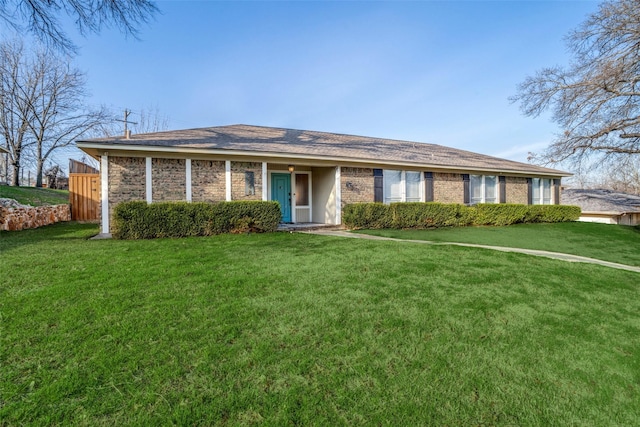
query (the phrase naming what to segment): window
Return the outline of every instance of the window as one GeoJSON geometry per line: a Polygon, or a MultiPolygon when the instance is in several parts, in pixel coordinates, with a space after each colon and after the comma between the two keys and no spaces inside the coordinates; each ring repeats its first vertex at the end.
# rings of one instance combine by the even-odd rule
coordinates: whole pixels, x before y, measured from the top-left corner
{"type": "Polygon", "coordinates": [[[383,179],[384,203],[403,202],[421,202],[423,198],[422,195],[422,176],[421,172],[412,171],[390,170],[384,170],[383,175],[383,179]]]}
{"type": "Polygon", "coordinates": [[[552,180],[550,179],[536,178],[532,178],[532,204],[545,204],[549,205],[552,204],[552,180]]]}
{"type": "Polygon", "coordinates": [[[419,202],[422,200],[421,193],[421,172],[407,171],[405,174],[406,187],[405,200],[408,202],[419,202]]]}
{"type": "Polygon", "coordinates": [[[470,175],[470,204],[487,203],[497,203],[497,184],[498,180],[496,176],[474,175],[470,175]]]}
{"type": "Polygon", "coordinates": [[[383,174],[384,184],[384,203],[401,202],[403,197],[402,196],[401,185],[402,187],[402,171],[396,170],[384,170],[383,174]]]}

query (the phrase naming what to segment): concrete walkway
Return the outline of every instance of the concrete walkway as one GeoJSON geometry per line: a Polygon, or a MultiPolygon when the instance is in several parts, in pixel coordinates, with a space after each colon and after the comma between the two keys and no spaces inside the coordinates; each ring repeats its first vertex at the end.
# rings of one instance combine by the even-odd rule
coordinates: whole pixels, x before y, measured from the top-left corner
{"type": "Polygon", "coordinates": [[[526,254],[571,262],[578,262],[594,264],[633,272],[640,273],[640,267],[626,265],[597,259],[574,255],[547,251],[539,250],[494,246],[466,243],[442,242],[436,242],[420,240],[412,240],[383,237],[357,233],[353,233],[342,230],[329,229],[327,230],[320,229],[316,230],[312,230],[300,231],[305,233],[329,236],[366,239],[371,240],[380,240],[435,245],[447,245],[487,249],[500,251],[526,254]]]}

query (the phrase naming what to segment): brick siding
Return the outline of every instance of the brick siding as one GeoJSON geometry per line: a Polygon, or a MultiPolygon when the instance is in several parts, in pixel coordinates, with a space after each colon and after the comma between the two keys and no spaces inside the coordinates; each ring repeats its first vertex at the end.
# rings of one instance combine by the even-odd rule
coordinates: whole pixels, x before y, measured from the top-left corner
{"type": "Polygon", "coordinates": [[[146,199],[145,192],[145,158],[129,157],[110,157],[108,159],[108,182],[109,218],[111,219],[114,207],[119,203],[126,201],[140,200],[143,201],[146,199]]]}
{"type": "Polygon", "coordinates": [[[506,176],[506,203],[515,204],[528,204],[528,191],[527,178],[521,177],[512,177],[506,176]]]}
{"type": "Polygon", "coordinates": [[[444,203],[457,203],[461,204],[464,203],[464,186],[462,176],[461,174],[451,173],[433,173],[434,193],[434,201],[444,203]]]}
{"type": "Polygon", "coordinates": [[[231,162],[231,190],[232,200],[262,200],[262,162],[231,162]],[[246,195],[245,176],[245,172],[253,172],[254,176],[254,185],[255,191],[253,195],[246,195]]]}
{"type": "Polygon", "coordinates": [[[182,159],[153,158],[151,167],[152,185],[152,201],[186,201],[186,161],[182,159]]]}
{"type": "Polygon", "coordinates": [[[363,168],[341,167],[341,198],[343,207],[347,204],[365,202],[374,202],[374,177],[372,168],[363,168]]]}
{"type": "Polygon", "coordinates": [[[225,161],[192,160],[191,175],[192,173],[192,201],[197,202],[211,202],[224,201],[226,197],[225,165],[225,161]]]}

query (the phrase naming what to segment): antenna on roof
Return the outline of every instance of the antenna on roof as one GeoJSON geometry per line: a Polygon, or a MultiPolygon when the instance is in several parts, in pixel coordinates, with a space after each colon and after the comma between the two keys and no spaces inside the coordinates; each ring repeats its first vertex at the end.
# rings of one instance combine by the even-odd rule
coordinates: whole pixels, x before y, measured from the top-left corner
{"type": "Polygon", "coordinates": [[[131,111],[126,109],[124,111],[124,120],[116,119],[116,121],[120,121],[124,123],[124,135],[126,139],[129,139],[131,134],[130,130],[128,130],[128,123],[135,124],[139,124],[136,122],[130,122],[128,121],[128,117],[131,113],[131,111]]]}

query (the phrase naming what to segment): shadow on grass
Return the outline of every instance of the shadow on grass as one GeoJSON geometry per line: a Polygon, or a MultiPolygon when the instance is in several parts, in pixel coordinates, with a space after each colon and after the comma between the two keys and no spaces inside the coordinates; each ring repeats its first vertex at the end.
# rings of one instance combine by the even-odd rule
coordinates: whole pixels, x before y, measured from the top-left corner
{"type": "Polygon", "coordinates": [[[22,246],[49,240],[86,240],[98,234],[100,225],[92,223],[80,223],[72,221],[73,222],[63,222],[33,229],[17,231],[0,231],[0,252],[15,249],[22,246]]]}

